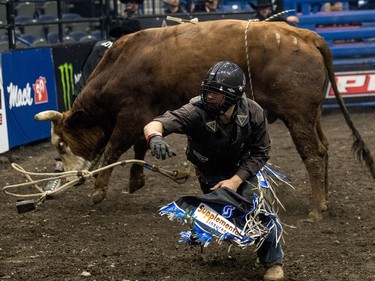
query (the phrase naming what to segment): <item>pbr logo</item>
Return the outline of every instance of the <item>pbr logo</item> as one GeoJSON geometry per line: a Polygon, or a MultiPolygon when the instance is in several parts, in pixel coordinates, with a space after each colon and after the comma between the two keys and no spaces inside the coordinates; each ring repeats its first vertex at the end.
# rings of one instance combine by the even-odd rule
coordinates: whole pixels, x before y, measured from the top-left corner
{"type": "MultiPolygon", "coordinates": [[[[361,71],[359,72],[350,72],[336,73],[335,76],[338,89],[341,94],[345,97],[356,97],[371,96],[375,96],[375,71],[361,71]]],[[[332,87],[330,86],[327,91],[326,96],[328,98],[334,98],[334,93],[332,87]]]]}
{"type": "Polygon", "coordinates": [[[33,84],[34,94],[34,98],[35,104],[39,104],[48,102],[48,96],[45,77],[38,77],[40,78],[36,80],[35,84],[33,84]]]}

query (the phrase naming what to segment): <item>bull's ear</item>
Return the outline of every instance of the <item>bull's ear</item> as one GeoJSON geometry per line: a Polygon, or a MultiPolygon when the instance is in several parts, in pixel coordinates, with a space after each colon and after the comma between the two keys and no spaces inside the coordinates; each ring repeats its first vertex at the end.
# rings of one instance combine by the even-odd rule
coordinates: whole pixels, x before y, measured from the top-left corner
{"type": "Polygon", "coordinates": [[[83,110],[79,110],[74,112],[68,117],[66,121],[67,125],[71,128],[76,128],[91,127],[93,122],[92,122],[88,116],[83,110]]]}

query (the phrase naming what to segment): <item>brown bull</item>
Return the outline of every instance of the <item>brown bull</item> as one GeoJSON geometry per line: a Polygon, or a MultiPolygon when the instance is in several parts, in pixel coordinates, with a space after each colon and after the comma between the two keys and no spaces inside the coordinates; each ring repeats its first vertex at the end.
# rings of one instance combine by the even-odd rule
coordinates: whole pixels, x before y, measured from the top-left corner
{"type": "MultiPolygon", "coordinates": [[[[99,165],[104,166],[117,161],[122,154],[134,145],[135,159],[143,159],[147,150],[142,131],[143,127],[154,117],[168,110],[177,108],[199,93],[199,86],[209,68],[218,61],[227,60],[238,64],[252,80],[248,84],[247,93],[266,109],[270,123],[280,118],[288,128],[298,151],[307,169],[312,189],[312,208],[310,216],[315,219],[321,219],[321,212],[327,208],[327,189],[328,143],[321,127],[321,108],[327,84],[330,80],[346,120],[353,133],[355,140],[353,147],[360,158],[364,159],[375,177],[372,157],[354,126],[339,94],[334,79],[332,57],[327,45],[322,38],[312,31],[292,27],[284,23],[270,22],[251,22],[236,20],[224,20],[191,24],[187,23],[171,27],[144,30],[121,38],[108,51],[89,79],[88,83],[74,103],[71,110],[63,113],[52,112],[36,114],[36,120],[52,120],[54,125],[52,141],[61,154],[66,170],[89,168],[102,155],[99,165]]],[[[97,176],[93,193],[93,199],[96,204],[103,200],[112,170],[106,170],[97,176]]],[[[143,170],[139,165],[131,167],[130,188],[134,190],[144,185],[143,170]]]]}

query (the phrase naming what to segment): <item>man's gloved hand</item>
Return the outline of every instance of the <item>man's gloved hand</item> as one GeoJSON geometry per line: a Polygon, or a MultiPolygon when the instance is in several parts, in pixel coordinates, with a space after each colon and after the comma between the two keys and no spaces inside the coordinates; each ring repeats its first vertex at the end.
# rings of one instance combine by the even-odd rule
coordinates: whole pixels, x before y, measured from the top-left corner
{"type": "Polygon", "coordinates": [[[165,142],[163,137],[158,135],[154,135],[156,136],[152,136],[149,141],[149,146],[151,150],[151,154],[157,158],[158,159],[162,158],[163,160],[166,159],[166,156],[172,157],[173,153],[171,148],[169,144],[166,142],[165,142]]]}

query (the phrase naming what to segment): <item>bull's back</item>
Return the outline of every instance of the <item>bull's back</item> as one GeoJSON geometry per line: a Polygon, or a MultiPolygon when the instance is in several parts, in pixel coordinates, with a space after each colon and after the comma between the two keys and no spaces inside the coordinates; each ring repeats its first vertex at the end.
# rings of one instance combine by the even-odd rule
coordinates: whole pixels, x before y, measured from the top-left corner
{"type": "MultiPolygon", "coordinates": [[[[315,80],[315,85],[324,84],[322,73],[324,66],[320,53],[316,46],[317,37],[315,33],[292,27],[284,23],[268,22],[251,22],[236,20],[221,20],[193,24],[187,23],[165,28],[156,28],[144,30],[124,37],[117,41],[107,53],[97,69],[95,75],[103,77],[94,80],[100,84],[94,88],[103,90],[105,95],[136,95],[138,99],[155,107],[159,113],[167,109],[177,108],[193,96],[198,94],[200,84],[209,68],[218,61],[227,60],[238,64],[249,77],[247,70],[249,65],[256,99],[265,107],[269,106],[269,96],[280,99],[280,93],[289,88],[301,87],[301,83],[307,83],[311,80],[315,80]],[[247,49],[245,42],[245,35],[247,39],[247,49]]],[[[118,103],[119,108],[125,105],[118,103]]],[[[318,90],[310,88],[314,93],[318,90]]]]}

